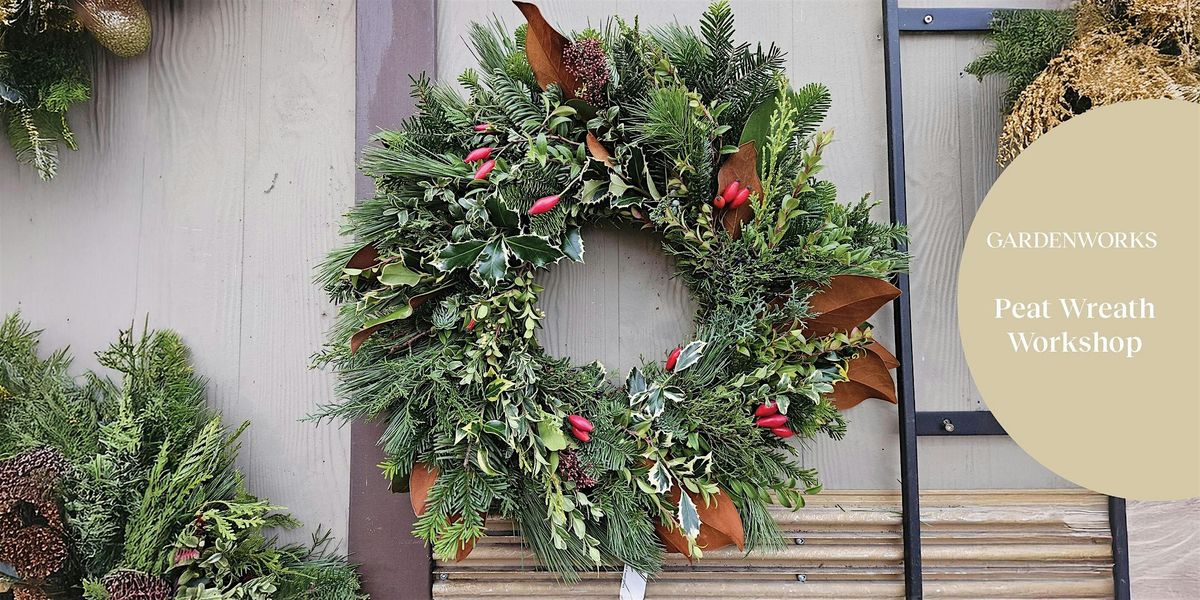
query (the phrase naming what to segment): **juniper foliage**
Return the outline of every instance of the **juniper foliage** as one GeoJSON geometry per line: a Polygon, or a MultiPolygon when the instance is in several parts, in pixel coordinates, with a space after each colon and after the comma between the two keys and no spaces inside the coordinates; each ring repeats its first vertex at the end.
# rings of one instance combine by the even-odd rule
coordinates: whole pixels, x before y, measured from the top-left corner
{"type": "Polygon", "coordinates": [[[65,351],[55,351],[44,359],[38,357],[38,334],[14,314],[0,324],[0,462],[34,449],[53,449],[72,465],[58,492],[70,558],[64,571],[46,582],[8,581],[19,588],[34,586],[40,592],[63,598],[107,598],[105,583],[109,574],[129,571],[147,574],[169,581],[178,598],[321,598],[331,600],[358,600],[359,583],[352,567],[330,550],[328,534],[315,538],[313,546],[278,545],[268,532],[273,528],[299,525],[280,508],[249,495],[233,462],[244,425],[231,431],[222,426],[220,414],[206,405],[203,381],[194,373],[185,344],[170,331],[122,332],[112,347],[98,354],[99,363],[119,375],[116,381],[88,372],[77,381],[69,373],[71,359],[65,351]]]}

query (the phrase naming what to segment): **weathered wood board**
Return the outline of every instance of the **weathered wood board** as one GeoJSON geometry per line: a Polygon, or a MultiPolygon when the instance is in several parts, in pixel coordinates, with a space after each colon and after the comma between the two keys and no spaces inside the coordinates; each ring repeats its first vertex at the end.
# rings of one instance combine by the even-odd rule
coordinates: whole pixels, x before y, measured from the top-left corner
{"type": "MultiPolygon", "coordinates": [[[[5,156],[0,161],[0,311],[19,311],[44,333],[45,349],[72,344],[79,369],[96,366],[91,353],[108,345],[120,328],[143,325],[177,330],[192,348],[198,372],[208,379],[210,399],[225,412],[230,425],[251,419],[239,463],[253,492],[288,506],[313,528],[322,523],[340,537],[347,529],[348,429],[298,422],[318,403],[332,400],[332,377],[308,368],[308,357],[320,348],[331,314],[320,290],[311,283],[312,269],[335,242],[338,216],[354,201],[354,2],[252,2],[212,0],[203,2],[150,2],[155,40],[148,55],[125,61],[98,54],[94,100],[71,113],[81,150],[64,155],[58,179],[46,184],[5,156]]],[[[299,540],[308,532],[285,534],[299,540]]]]}

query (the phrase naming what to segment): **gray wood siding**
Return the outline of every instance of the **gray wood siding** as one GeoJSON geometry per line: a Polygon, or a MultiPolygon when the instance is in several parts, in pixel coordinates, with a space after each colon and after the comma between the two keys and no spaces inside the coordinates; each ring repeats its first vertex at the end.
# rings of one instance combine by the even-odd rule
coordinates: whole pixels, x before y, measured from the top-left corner
{"type": "Polygon", "coordinates": [[[198,372],[209,380],[209,396],[232,424],[251,419],[239,463],[253,492],[290,507],[310,525],[325,524],[344,537],[347,520],[349,429],[298,422],[315,404],[332,401],[332,377],[308,368],[309,356],[320,347],[332,313],[320,290],[311,283],[313,267],[336,242],[338,217],[354,200],[354,6],[353,2],[209,0],[149,3],[155,36],[149,54],[128,61],[101,54],[96,62],[95,99],[71,113],[81,150],[64,155],[58,179],[46,184],[5,156],[0,161],[0,311],[19,311],[44,333],[45,349],[71,344],[80,368],[96,366],[91,353],[108,345],[120,328],[144,324],[177,330],[192,347],[198,372]]]}
{"type": "MultiPolygon", "coordinates": [[[[142,324],[177,329],[194,349],[198,371],[210,380],[210,396],[232,422],[251,419],[240,464],[253,490],[289,506],[310,525],[325,524],[341,537],[348,530],[349,429],[297,422],[314,404],[332,401],[332,377],[306,367],[331,321],[331,308],[311,280],[312,268],[337,241],[338,216],[355,201],[355,7],[352,1],[151,0],[155,39],[149,54],[129,61],[97,56],[95,99],[71,113],[82,150],[65,155],[58,180],[46,184],[5,157],[0,160],[0,311],[20,311],[45,333],[46,349],[72,344],[80,368],[95,366],[90,353],[107,345],[119,328],[142,324]]],[[[982,85],[960,71],[983,47],[980,35],[905,36],[903,49],[913,261],[914,339],[919,409],[981,409],[959,348],[953,302],[959,251],[972,217],[997,172],[991,160],[999,122],[996,81],[982,85]]],[[[838,132],[825,173],[848,199],[869,192],[887,200],[884,94],[880,9],[878,0],[734,0],[741,39],[776,40],[788,53],[792,82],[823,81],[834,91],[834,106],[827,124],[838,132]]],[[[642,356],[657,358],[691,332],[689,299],[650,234],[607,229],[587,232],[587,264],[565,266],[544,277],[548,318],[541,338],[550,351],[624,371],[642,356]]],[[[1198,538],[1194,504],[1130,504],[1135,589],[1143,579],[1157,597],[1198,597],[1198,538]]],[[[1065,487],[1066,483],[1042,469],[1007,439],[926,439],[921,440],[922,488],[936,489],[1065,487]]],[[[895,407],[870,401],[850,411],[851,432],[844,442],[816,441],[806,446],[804,461],[819,468],[830,489],[897,489],[899,474],[895,407]]],[[[568,30],[599,22],[610,14],[641,15],[644,24],[696,21],[704,1],[541,0],[549,20],[568,30]]],[[[435,34],[439,77],[449,79],[474,62],[461,39],[467,22],[495,13],[514,26],[521,17],[506,0],[438,0],[435,34]]],[[[1061,0],[1008,0],[1007,6],[1060,6],[1061,0]]],[[[881,337],[890,338],[890,313],[878,318],[881,337]]],[[[990,5],[981,0],[909,4],[990,5]]],[[[365,0],[358,10],[381,10],[365,0]]]]}

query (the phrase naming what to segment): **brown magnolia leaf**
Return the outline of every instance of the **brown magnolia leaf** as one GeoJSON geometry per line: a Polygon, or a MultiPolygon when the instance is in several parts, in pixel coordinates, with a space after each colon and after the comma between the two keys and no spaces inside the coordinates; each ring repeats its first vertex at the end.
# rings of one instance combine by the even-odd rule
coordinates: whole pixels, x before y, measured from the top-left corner
{"type": "Polygon", "coordinates": [[[356,252],[349,260],[345,266],[348,268],[364,270],[375,266],[379,259],[379,253],[373,244],[367,244],[356,252]]]}
{"type": "Polygon", "coordinates": [[[837,332],[848,332],[868,319],[880,308],[900,295],[901,291],[887,281],[870,277],[854,275],[841,275],[833,278],[829,287],[823,289],[812,295],[809,299],[810,308],[818,315],[804,322],[806,333],[809,337],[822,337],[837,332]]]}
{"type": "MultiPolygon", "coordinates": [[[[718,173],[718,193],[722,192],[732,181],[739,181],[742,185],[747,187],[755,194],[762,195],[761,183],[757,173],[757,150],[752,140],[741,145],[736,153],[729,155],[722,164],[718,173]]],[[[725,211],[721,223],[732,238],[736,239],[740,237],[742,223],[750,220],[753,216],[753,211],[748,201],[736,209],[725,211]]]]}
{"type": "Polygon", "coordinates": [[[586,139],[587,147],[591,156],[596,159],[601,161],[607,166],[611,168],[614,164],[611,153],[598,139],[593,133],[589,132],[586,139]]]}
{"type": "MultiPolygon", "coordinates": [[[[455,562],[462,562],[474,549],[477,541],[473,539],[464,546],[459,548],[456,553],[455,562]]],[[[448,523],[453,524],[461,520],[461,515],[455,514],[448,517],[448,523]]]]}
{"type": "Polygon", "coordinates": [[[870,398],[875,398],[897,404],[895,384],[883,358],[874,351],[863,352],[846,364],[848,380],[835,383],[832,395],[834,405],[841,411],[849,409],[870,398]]]}
{"type": "Polygon", "coordinates": [[[419,517],[423,514],[428,494],[440,473],[440,469],[435,465],[424,463],[414,463],[409,479],[410,501],[414,514],[419,517]]]}
{"type": "Polygon", "coordinates": [[[379,324],[359,330],[359,331],[353,334],[350,340],[350,349],[352,354],[356,353],[361,346],[366,340],[383,326],[383,324],[379,324]]]}
{"type": "MultiPolygon", "coordinates": [[[[440,473],[440,471],[436,465],[430,465],[426,463],[415,463],[409,478],[410,501],[414,514],[419,517],[424,513],[428,494],[440,473]]],[[[460,562],[466,558],[473,550],[475,546],[475,540],[473,540],[464,547],[459,548],[456,554],[455,561],[460,562]]],[[[448,523],[453,524],[461,520],[461,515],[455,514],[449,516],[448,523]]]]}
{"type": "MultiPolygon", "coordinates": [[[[744,551],[744,530],[742,522],[733,501],[723,489],[719,494],[713,497],[710,504],[706,506],[699,494],[687,493],[695,504],[701,521],[701,528],[695,543],[704,551],[715,550],[732,544],[744,551]]],[[[688,553],[687,539],[679,528],[664,525],[660,522],[655,522],[656,531],[668,551],[684,555],[690,562],[692,558],[688,553]]],[[[668,494],[668,498],[673,503],[678,503],[681,492],[680,486],[676,483],[668,494]]]]}
{"type": "Polygon", "coordinates": [[[900,364],[898,360],[887,348],[877,341],[873,341],[865,347],[867,350],[874,353],[880,357],[886,367],[890,370],[898,368],[900,364]]]}
{"type": "Polygon", "coordinates": [[[551,83],[556,83],[562,88],[565,100],[575,98],[575,91],[578,87],[578,82],[566,67],[563,58],[563,51],[570,43],[568,39],[552,27],[545,19],[536,5],[528,2],[514,1],[514,5],[522,12],[528,23],[525,46],[527,58],[537,82],[542,89],[546,89],[551,83]]]}

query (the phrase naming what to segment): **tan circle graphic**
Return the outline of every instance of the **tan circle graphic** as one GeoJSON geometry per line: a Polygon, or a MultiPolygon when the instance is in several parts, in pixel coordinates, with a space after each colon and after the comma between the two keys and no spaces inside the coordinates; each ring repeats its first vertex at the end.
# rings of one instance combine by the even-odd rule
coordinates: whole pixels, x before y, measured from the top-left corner
{"type": "Polygon", "coordinates": [[[1200,163],[1200,105],[1156,99],[1096,108],[1053,129],[1022,153],[999,178],[977,214],[967,239],[960,266],[958,308],[960,331],[970,370],[987,404],[1014,440],[1042,464],[1075,484],[1111,495],[1136,499],[1178,499],[1200,495],[1200,163]]]}

